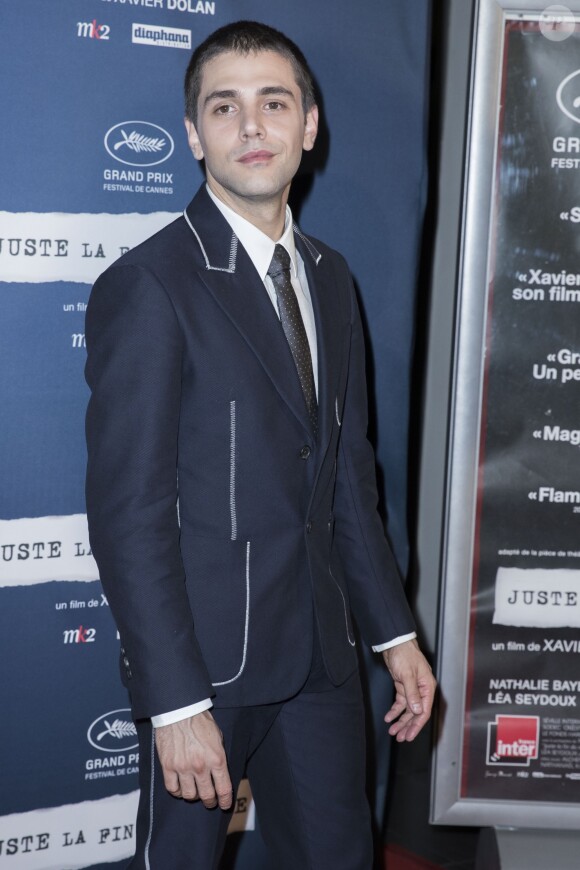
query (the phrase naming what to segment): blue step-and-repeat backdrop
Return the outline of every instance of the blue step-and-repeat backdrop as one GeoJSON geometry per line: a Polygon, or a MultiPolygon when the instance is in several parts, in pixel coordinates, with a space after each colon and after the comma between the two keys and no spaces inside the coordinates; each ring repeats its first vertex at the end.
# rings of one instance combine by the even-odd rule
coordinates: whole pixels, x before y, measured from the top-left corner
{"type": "MultiPolygon", "coordinates": [[[[182,212],[203,177],[187,146],[182,119],[182,77],[192,48],[215,28],[240,17],[263,20],[287,32],[305,51],[320,88],[324,122],[317,154],[304,166],[292,204],[304,228],[346,254],[358,285],[368,327],[379,463],[388,482],[389,529],[403,569],[406,561],[405,501],[408,398],[417,256],[424,196],[425,104],[429,0],[298,0],[267,3],[251,0],[2,0],[0,15],[0,700],[0,868],[35,870],[122,866],[133,851],[139,758],[135,730],[117,672],[118,638],[88,543],[84,499],[84,413],[86,404],[84,314],[92,282],[109,263],[182,212]]],[[[258,831],[237,837],[226,865],[255,870],[268,867],[258,831]]],[[[232,829],[251,831],[258,827],[248,791],[239,794],[232,829]]],[[[378,665],[370,674],[379,729],[389,690],[378,665]]],[[[377,741],[377,793],[379,806],[387,777],[377,741]]]]}

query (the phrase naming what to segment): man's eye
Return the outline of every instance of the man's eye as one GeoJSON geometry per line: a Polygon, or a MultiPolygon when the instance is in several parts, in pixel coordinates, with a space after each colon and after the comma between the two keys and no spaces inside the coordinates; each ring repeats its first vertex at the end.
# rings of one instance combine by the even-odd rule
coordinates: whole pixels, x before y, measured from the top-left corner
{"type": "Polygon", "coordinates": [[[232,106],[228,104],[224,104],[217,107],[216,106],[215,113],[218,114],[225,115],[229,114],[234,110],[233,106],[232,106]]]}
{"type": "Polygon", "coordinates": [[[269,101],[266,105],[266,109],[273,111],[276,111],[284,108],[284,104],[279,101],[269,101]]]}

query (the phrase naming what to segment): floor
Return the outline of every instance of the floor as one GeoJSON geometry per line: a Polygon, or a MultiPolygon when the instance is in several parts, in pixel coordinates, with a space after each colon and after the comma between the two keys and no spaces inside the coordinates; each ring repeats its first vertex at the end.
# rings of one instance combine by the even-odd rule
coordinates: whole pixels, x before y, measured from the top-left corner
{"type": "Polygon", "coordinates": [[[396,745],[391,767],[392,777],[389,789],[389,801],[387,810],[385,870],[474,870],[479,832],[479,828],[455,827],[429,824],[430,752],[430,734],[420,735],[413,744],[396,745]]]}
{"type": "Polygon", "coordinates": [[[435,864],[410,852],[403,848],[394,844],[390,844],[385,850],[384,859],[384,864],[385,870],[440,870],[441,865],[435,864]]]}

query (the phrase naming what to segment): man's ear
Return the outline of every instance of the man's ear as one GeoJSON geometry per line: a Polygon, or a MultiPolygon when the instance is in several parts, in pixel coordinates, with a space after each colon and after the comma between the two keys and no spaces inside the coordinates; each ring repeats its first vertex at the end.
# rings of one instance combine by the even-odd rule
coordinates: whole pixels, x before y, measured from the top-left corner
{"type": "Polygon", "coordinates": [[[311,150],[314,146],[318,130],[318,123],[319,117],[318,108],[315,104],[306,114],[305,121],[305,127],[303,143],[303,149],[307,151],[311,150]]]}
{"type": "Polygon", "coordinates": [[[189,146],[196,160],[202,160],[204,157],[203,149],[193,122],[189,118],[185,118],[184,121],[187,133],[189,146]]]}

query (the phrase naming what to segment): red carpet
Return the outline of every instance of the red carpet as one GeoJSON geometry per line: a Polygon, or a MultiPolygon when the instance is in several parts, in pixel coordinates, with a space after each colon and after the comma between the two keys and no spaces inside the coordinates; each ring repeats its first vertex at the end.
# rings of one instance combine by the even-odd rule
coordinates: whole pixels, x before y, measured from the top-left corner
{"type": "Polygon", "coordinates": [[[385,870],[441,870],[440,867],[427,860],[415,855],[403,848],[395,844],[390,844],[386,847],[384,859],[384,866],[385,870]]]}

